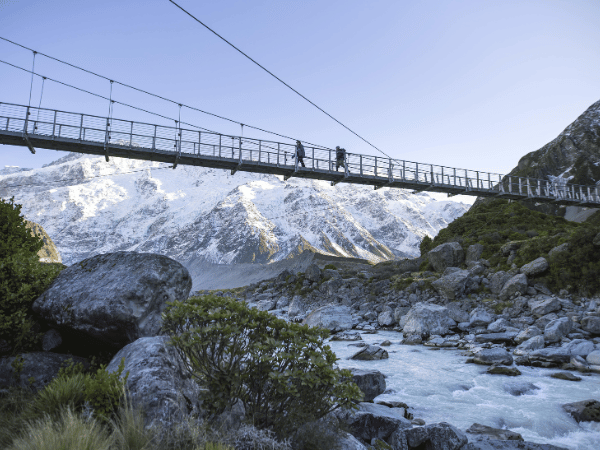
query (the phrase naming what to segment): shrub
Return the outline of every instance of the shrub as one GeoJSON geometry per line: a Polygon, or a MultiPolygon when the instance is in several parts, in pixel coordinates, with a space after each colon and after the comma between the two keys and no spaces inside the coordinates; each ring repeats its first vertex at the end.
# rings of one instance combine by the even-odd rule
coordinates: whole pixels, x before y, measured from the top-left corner
{"type": "Polygon", "coordinates": [[[337,267],[335,265],[331,264],[328,264],[324,266],[324,270],[326,269],[337,270],[337,267]]]}
{"type": "Polygon", "coordinates": [[[40,334],[35,331],[35,321],[32,315],[31,306],[33,302],[50,284],[59,273],[63,266],[59,264],[48,264],[40,263],[37,253],[43,246],[42,238],[33,235],[26,227],[23,217],[20,215],[21,205],[15,205],[13,198],[9,202],[0,199],[0,341],[5,340],[13,354],[33,349],[39,340],[40,334]]]}
{"type": "Polygon", "coordinates": [[[163,327],[188,365],[188,370],[206,390],[204,401],[210,415],[215,416],[234,404],[238,398],[243,402],[247,415],[259,429],[274,429],[281,436],[286,436],[304,423],[315,420],[340,407],[352,407],[362,394],[351,378],[351,372],[335,368],[336,356],[324,342],[327,331],[280,320],[266,312],[248,308],[246,304],[230,299],[208,295],[170,304],[163,315],[163,327]]]}
{"type": "Polygon", "coordinates": [[[428,236],[426,235],[421,242],[419,247],[421,256],[425,256],[428,252],[434,248],[433,244],[433,240],[428,236]]]}

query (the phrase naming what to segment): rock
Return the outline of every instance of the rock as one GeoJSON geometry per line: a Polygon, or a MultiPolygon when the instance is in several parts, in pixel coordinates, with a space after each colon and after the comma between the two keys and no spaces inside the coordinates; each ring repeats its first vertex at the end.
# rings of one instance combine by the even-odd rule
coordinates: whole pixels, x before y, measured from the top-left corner
{"type": "Polygon", "coordinates": [[[107,372],[113,372],[117,370],[122,358],[126,358],[123,374],[129,373],[126,385],[132,406],[144,410],[146,426],[162,425],[169,426],[184,421],[192,414],[197,414],[201,409],[199,398],[201,391],[197,383],[192,379],[176,349],[168,345],[169,337],[165,336],[141,338],[123,348],[116,354],[107,367],[107,372]]]}
{"type": "Polygon", "coordinates": [[[461,450],[568,450],[568,449],[548,444],[541,444],[524,441],[513,441],[491,440],[479,440],[481,441],[471,442],[464,446],[461,450]]]}
{"type": "Polygon", "coordinates": [[[521,273],[525,274],[527,277],[538,275],[544,272],[548,269],[549,265],[547,261],[544,257],[540,257],[526,264],[521,267],[521,273]]]}
{"type": "Polygon", "coordinates": [[[417,427],[410,429],[399,429],[393,432],[388,441],[394,450],[424,449],[439,450],[458,450],[464,447],[468,441],[467,436],[461,431],[449,424],[442,422],[421,427],[417,427]]]}
{"type": "Polygon", "coordinates": [[[500,318],[488,325],[487,330],[492,333],[500,333],[505,331],[507,327],[510,327],[510,323],[505,319],[504,318],[500,318]]]}
{"type": "Polygon", "coordinates": [[[436,272],[443,272],[448,267],[459,267],[464,261],[464,251],[459,243],[455,242],[451,242],[449,243],[445,243],[438,246],[428,252],[428,259],[436,272]]]}
{"type": "Polygon", "coordinates": [[[42,347],[43,351],[48,352],[53,350],[59,347],[62,343],[62,338],[59,332],[55,329],[51,329],[45,333],[42,339],[42,347]]]}
{"type": "Polygon", "coordinates": [[[456,322],[451,319],[448,315],[446,308],[441,306],[429,303],[417,303],[409,312],[406,317],[406,321],[402,330],[406,336],[419,335],[424,338],[434,334],[443,335],[448,334],[450,328],[456,326],[456,322]]]}
{"type": "Polygon", "coordinates": [[[589,372],[590,370],[590,366],[587,362],[582,356],[577,355],[571,357],[569,363],[574,368],[579,371],[582,372],[589,372]]]}
{"type": "Polygon", "coordinates": [[[408,336],[402,340],[401,344],[406,345],[418,345],[422,343],[422,339],[421,335],[411,335],[409,336],[408,336]]]}
{"type": "Polygon", "coordinates": [[[595,350],[593,351],[587,355],[586,360],[588,364],[593,365],[600,365],[600,350],[595,350]]]}
{"type": "Polygon", "coordinates": [[[332,341],[357,341],[362,340],[362,337],[358,331],[343,331],[333,335],[331,338],[332,341]]]}
{"type": "Polygon", "coordinates": [[[379,345],[384,346],[389,346],[391,345],[391,341],[387,340],[385,340],[379,345]]]}
{"type": "Polygon", "coordinates": [[[25,388],[31,388],[35,391],[42,389],[54,379],[61,368],[69,366],[72,362],[76,364],[81,363],[88,367],[88,362],[86,359],[77,357],[70,355],[45,352],[32,352],[17,356],[17,360],[15,363],[15,357],[8,357],[0,358],[0,389],[4,389],[14,386],[25,388]],[[22,366],[16,375],[15,371],[17,365],[22,366]]]}
{"type": "Polygon", "coordinates": [[[321,270],[317,265],[313,263],[308,266],[305,272],[305,278],[312,282],[317,282],[320,280],[321,276],[321,270]]]}
{"type": "Polygon", "coordinates": [[[306,311],[306,306],[301,296],[297,296],[299,295],[293,297],[288,309],[288,317],[293,318],[303,315],[306,311]]]}
{"type": "Polygon", "coordinates": [[[375,397],[384,393],[386,389],[386,383],[384,375],[380,371],[372,370],[350,369],[352,373],[352,380],[357,385],[364,395],[363,401],[368,402],[373,401],[375,397]]]}
{"type": "Polygon", "coordinates": [[[338,410],[337,415],[340,421],[347,425],[349,430],[356,438],[369,442],[373,439],[378,439],[387,440],[394,431],[412,427],[410,421],[404,418],[400,412],[402,408],[389,408],[380,404],[366,403],[360,403],[357,411],[351,410],[342,411],[338,410]]]}
{"type": "Polygon", "coordinates": [[[523,382],[516,381],[504,383],[503,387],[506,392],[514,396],[519,396],[532,393],[533,391],[541,389],[532,383],[528,382],[523,382]]]}
{"type": "Polygon", "coordinates": [[[594,335],[600,335],[600,317],[594,316],[585,316],[581,321],[581,328],[586,331],[594,335]]]}
{"type": "Polygon", "coordinates": [[[383,311],[378,315],[378,319],[377,319],[380,326],[388,327],[393,325],[396,323],[393,312],[391,311],[383,311]]]}
{"type": "Polygon", "coordinates": [[[468,247],[466,254],[465,262],[468,264],[470,262],[474,262],[478,261],[481,257],[483,253],[485,247],[481,244],[473,244],[468,247]]]}
{"type": "Polygon", "coordinates": [[[497,348],[484,349],[475,354],[473,358],[474,362],[478,364],[487,365],[512,365],[513,361],[512,357],[505,349],[497,347],[497,348]]]}
{"type": "Polygon", "coordinates": [[[578,422],[590,422],[588,421],[600,422],[600,402],[591,398],[590,400],[586,400],[562,405],[563,409],[568,413],[578,422]]]}
{"type": "Polygon", "coordinates": [[[289,306],[290,302],[290,298],[286,296],[283,296],[279,298],[276,303],[276,309],[283,309],[289,306]]]}
{"type": "Polygon", "coordinates": [[[474,327],[485,326],[487,327],[494,319],[492,315],[483,308],[476,308],[471,312],[470,317],[470,326],[474,327]]]}
{"type": "Polygon", "coordinates": [[[540,300],[532,300],[529,302],[529,306],[533,315],[537,317],[541,317],[550,313],[557,311],[561,309],[561,305],[560,301],[556,298],[547,298],[540,300]]]}
{"type": "Polygon", "coordinates": [[[470,320],[470,316],[468,312],[460,308],[460,304],[456,302],[453,302],[446,305],[447,312],[449,317],[453,320],[458,323],[464,322],[468,322],[470,320]]]}
{"type": "Polygon", "coordinates": [[[465,292],[467,284],[470,278],[470,274],[469,271],[460,269],[451,273],[447,274],[432,282],[431,284],[442,297],[446,299],[453,300],[462,297],[465,292]]]}
{"type": "Polygon", "coordinates": [[[261,311],[270,311],[274,309],[275,309],[276,304],[276,300],[270,299],[272,300],[263,300],[259,301],[256,305],[256,308],[261,311]]]}
{"type": "Polygon", "coordinates": [[[521,373],[517,368],[509,367],[504,367],[493,365],[491,366],[490,366],[486,372],[489,374],[494,374],[510,376],[517,376],[521,375],[521,373]]]}
{"type": "Polygon", "coordinates": [[[362,349],[355,354],[349,359],[358,360],[375,360],[388,359],[389,356],[387,351],[378,346],[372,345],[368,345],[362,349]]]}
{"type": "Polygon", "coordinates": [[[523,342],[515,349],[514,354],[520,356],[528,354],[529,352],[544,348],[545,344],[544,338],[542,335],[538,335],[531,338],[523,342]]]}
{"type": "Polygon", "coordinates": [[[527,290],[528,286],[528,282],[526,274],[517,274],[508,280],[504,285],[502,289],[499,294],[499,298],[502,300],[507,300],[516,294],[525,294],[527,290]]]}
{"type": "Polygon", "coordinates": [[[594,246],[600,246],[600,233],[598,233],[594,238],[592,242],[594,246]]]}
{"type": "Polygon", "coordinates": [[[499,271],[491,275],[489,288],[493,294],[498,295],[501,291],[505,284],[511,277],[511,275],[503,271],[499,271]]]}
{"type": "Polygon", "coordinates": [[[343,432],[338,439],[336,448],[339,450],[367,450],[367,447],[359,440],[349,433],[343,432]]]}
{"type": "Polygon", "coordinates": [[[530,359],[558,363],[565,363],[569,362],[572,356],[580,356],[585,357],[595,349],[594,344],[589,341],[578,339],[574,339],[574,340],[558,348],[546,348],[534,351],[529,354],[530,359]]]}
{"type": "Polygon", "coordinates": [[[572,328],[572,322],[569,317],[565,317],[551,321],[547,324],[544,330],[544,339],[546,343],[551,343],[560,342],[562,338],[569,334],[572,328]]]}
{"type": "Polygon", "coordinates": [[[490,333],[477,335],[475,338],[475,341],[481,343],[485,342],[496,343],[507,343],[512,344],[513,340],[516,336],[518,332],[504,332],[502,333],[490,333]]]}
{"type": "Polygon", "coordinates": [[[548,257],[552,257],[569,249],[569,243],[564,243],[552,248],[548,253],[548,257]]]}
{"type": "Polygon", "coordinates": [[[542,334],[542,332],[538,327],[534,326],[529,326],[531,327],[528,327],[524,330],[518,333],[514,340],[517,344],[520,344],[525,341],[528,340],[533,337],[538,336],[542,334]]]}
{"type": "Polygon", "coordinates": [[[398,306],[394,311],[394,319],[396,323],[399,323],[402,317],[406,315],[410,309],[410,307],[406,306],[398,306]]]}
{"type": "Polygon", "coordinates": [[[161,315],[167,302],[187,300],[192,284],[192,280],[186,268],[176,261],[165,256],[146,253],[118,252],[94,256],[64,269],[46,291],[33,304],[33,311],[56,327],[80,333],[110,346],[120,348],[140,337],[157,335],[161,326],[161,315]]]}
{"type": "Polygon", "coordinates": [[[552,378],[565,380],[570,381],[579,381],[583,380],[580,377],[576,376],[569,372],[558,372],[550,375],[552,378]]]}
{"type": "Polygon", "coordinates": [[[318,327],[327,329],[332,332],[347,330],[352,328],[353,322],[350,308],[346,306],[333,305],[329,304],[318,308],[313,311],[304,319],[303,323],[311,327],[318,327]]]}
{"type": "Polygon", "coordinates": [[[475,423],[465,431],[467,433],[473,435],[477,441],[484,440],[501,440],[505,441],[507,440],[522,441],[524,440],[520,434],[509,430],[495,428],[488,426],[475,423]]]}

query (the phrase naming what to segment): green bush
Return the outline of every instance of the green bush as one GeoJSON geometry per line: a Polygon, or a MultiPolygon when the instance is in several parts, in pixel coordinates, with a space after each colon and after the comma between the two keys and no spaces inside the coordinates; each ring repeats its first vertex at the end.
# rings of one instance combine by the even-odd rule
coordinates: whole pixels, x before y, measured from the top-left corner
{"type": "Polygon", "coordinates": [[[13,354],[34,349],[40,338],[40,334],[36,330],[35,321],[32,315],[31,306],[36,298],[46,289],[62,269],[62,265],[40,263],[37,253],[43,246],[43,242],[40,237],[32,235],[25,225],[24,218],[20,215],[21,205],[15,205],[13,198],[9,202],[0,199],[0,341],[5,341],[13,354]]]}
{"type": "Polygon", "coordinates": [[[324,270],[326,269],[337,270],[337,267],[333,264],[328,264],[324,266],[324,270]]]}
{"type": "Polygon", "coordinates": [[[248,308],[246,304],[231,299],[208,295],[170,304],[163,316],[163,328],[171,337],[171,341],[187,362],[189,372],[206,389],[203,400],[209,413],[215,416],[234,404],[237,399],[243,402],[248,417],[259,429],[272,429],[282,436],[287,436],[304,423],[313,421],[340,407],[352,407],[363,394],[351,380],[351,372],[335,368],[336,356],[324,342],[327,331],[280,320],[266,312],[248,308]]]}
{"type": "Polygon", "coordinates": [[[430,250],[434,248],[433,244],[433,240],[428,236],[426,235],[421,242],[419,247],[421,256],[425,256],[430,250]]]}

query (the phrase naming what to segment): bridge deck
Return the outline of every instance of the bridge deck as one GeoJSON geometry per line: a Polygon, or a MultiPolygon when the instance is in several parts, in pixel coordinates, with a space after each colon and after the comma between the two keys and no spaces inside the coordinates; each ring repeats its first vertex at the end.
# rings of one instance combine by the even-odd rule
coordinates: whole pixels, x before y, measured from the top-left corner
{"type": "Polygon", "coordinates": [[[515,177],[387,158],[348,153],[345,166],[336,171],[335,151],[316,147],[305,147],[305,167],[300,166],[294,158],[294,145],[285,143],[115,119],[5,103],[0,103],[0,144],[41,148],[169,163],[231,170],[281,175],[287,178],[295,177],[375,186],[375,188],[390,187],[426,191],[512,199],[516,200],[531,199],[540,202],[593,207],[600,207],[600,190],[598,186],[586,186],[558,183],[533,178],[515,177]]]}

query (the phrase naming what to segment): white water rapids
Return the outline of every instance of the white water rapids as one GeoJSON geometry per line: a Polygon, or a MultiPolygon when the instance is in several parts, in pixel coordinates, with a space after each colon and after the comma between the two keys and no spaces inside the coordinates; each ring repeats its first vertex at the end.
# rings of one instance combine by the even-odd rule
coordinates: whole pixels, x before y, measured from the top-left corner
{"type": "Polygon", "coordinates": [[[474,423],[478,423],[498,428],[504,428],[520,433],[526,441],[551,444],[575,450],[600,450],[600,423],[588,422],[579,424],[561,408],[561,404],[590,399],[600,400],[600,375],[595,374],[587,376],[580,374],[582,381],[576,382],[550,378],[551,374],[560,370],[525,367],[518,367],[523,375],[515,377],[485,374],[487,367],[473,364],[465,364],[466,359],[461,350],[432,350],[428,347],[398,345],[402,338],[402,333],[386,331],[375,334],[361,334],[365,343],[376,344],[390,339],[392,345],[384,348],[389,352],[389,359],[377,361],[357,361],[347,359],[359,350],[348,342],[332,341],[328,343],[340,359],[337,364],[342,368],[376,369],[386,375],[386,385],[390,393],[379,396],[376,400],[394,400],[404,402],[410,406],[415,418],[421,418],[428,423],[447,422],[464,431],[474,423]]]}

